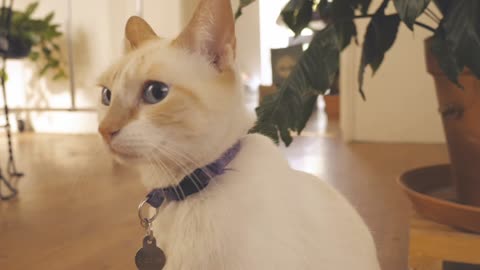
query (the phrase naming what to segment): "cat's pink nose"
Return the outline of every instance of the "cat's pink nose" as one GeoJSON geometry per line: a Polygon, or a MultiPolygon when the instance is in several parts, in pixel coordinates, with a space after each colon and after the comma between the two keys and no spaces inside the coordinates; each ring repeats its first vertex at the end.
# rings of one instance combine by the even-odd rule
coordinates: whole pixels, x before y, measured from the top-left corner
{"type": "Polygon", "coordinates": [[[101,125],[98,130],[100,134],[101,134],[104,140],[108,143],[110,143],[113,138],[114,137],[118,134],[120,130],[112,130],[111,128],[101,125]]]}

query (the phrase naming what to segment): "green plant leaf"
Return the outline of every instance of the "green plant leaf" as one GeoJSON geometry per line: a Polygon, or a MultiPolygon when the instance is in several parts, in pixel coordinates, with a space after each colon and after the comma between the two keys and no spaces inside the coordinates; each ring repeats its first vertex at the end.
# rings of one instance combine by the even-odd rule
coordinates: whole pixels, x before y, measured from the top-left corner
{"type": "Polygon", "coordinates": [[[45,46],[43,48],[42,46],[42,51],[46,58],[50,58],[51,54],[51,50],[45,46]]]}
{"type": "Polygon", "coordinates": [[[4,71],[6,70],[2,68],[1,70],[0,68],[0,81],[2,78],[5,82],[8,81],[8,75],[6,71],[4,71]]]}
{"type": "Polygon", "coordinates": [[[386,16],[383,11],[375,14],[368,25],[363,46],[361,60],[358,77],[359,87],[359,91],[364,99],[365,99],[363,88],[363,80],[365,69],[368,65],[372,68],[373,74],[378,70],[384,58],[385,54],[392,46],[396,38],[399,26],[400,20],[398,15],[390,15],[386,16]]]}
{"type": "Polygon", "coordinates": [[[55,68],[59,67],[60,65],[60,61],[55,59],[50,61],[49,62],[50,67],[55,68]]]}
{"type": "Polygon", "coordinates": [[[29,18],[38,7],[39,3],[37,2],[32,2],[34,3],[29,4],[26,9],[24,13],[22,14],[27,18],[29,18]]]}
{"type": "Polygon", "coordinates": [[[463,65],[467,66],[480,80],[480,1],[470,0],[458,0],[452,2],[442,25],[445,32],[445,38],[449,45],[451,44],[452,49],[457,57],[457,61],[461,67],[463,65]]]}
{"type": "Polygon", "coordinates": [[[67,76],[64,70],[60,69],[54,76],[52,79],[54,80],[58,80],[62,79],[67,78],[67,76]]]}
{"type": "Polygon", "coordinates": [[[445,35],[442,30],[438,30],[435,34],[432,40],[430,49],[437,60],[440,67],[450,80],[454,83],[461,88],[464,88],[460,84],[458,80],[459,75],[463,69],[463,65],[457,62],[457,58],[453,49],[448,43],[445,38],[445,35]]]}
{"type": "Polygon", "coordinates": [[[239,5],[235,14],[235,19],[238,19],[243,13],[243,8],[247,7],[249,5],[254,2],[256,1],[254,0],[240,0],[239,5]]]}
{"type": "Polygon", "coordinates": [[[60,52],[61,50],[60,46],[58,44],[54,43],[52,43],[52,47],[53,47],[55,51],[60,52]]]}
{"type": "Polygon", "coordinates": [[[393,0],[396,9],[398,13],[400,18],[410,30],[412,30],[416,19],[422,14],[427,7],[431,0],[393,0]]]}
{"type": "Polygon", "coordinates": [[[36,51],[31,51],[31,53],[29,55],[29,59],[32,61],[37,61],[39,59],[40,55],[40,53],[36,51]]]}
{"type": "MultiPolygon", "coordinates": [[[[55,39],[61,36],[62,32],[58,30],[60,25],[52,23],[55,13],[51,12],[42,19],[32,18],[32,14],[38,9],[38,2],[34,2],[27,6],[25,11],[13,11],[12,16],[12,25],[10,34],[10,38],[16,40],[24,45],[32,46],[32,50],[29,55],[29,59],[37,63],[39,68],[39,75],[41,76],[45,74],[50,70],[55,71],[51,74],[66,76],[66,75],[62,68],[61,59],[61,48],[55,43],[55,39]]],[[[0,24],[0,31],[6,31],[5,24],[0,24]]]]}
{"type": "Polygon", "coordinates": [[[49,63],[48,63],[44,65],[39,72],[40,77],[41,76],[44,76],[49,69],[51,68],[51,64],[49,63]]]}
{"type": "Polygon", "coordinates": [[[290,131],[301,133],[314,108],[316,97],[328,90],[333,81],[338,70],[340,47],[338,43],[337,34],[333,25],[329,25],[323,30],[315,34],[308,48],[300,58],[298,63],[288,77],[275,94],[265,98],[261,105],[256,109],[258,117],[256,124],[250,132],[263,134],[271,138],[278,143],[280,139],[288,146],[293,140],[290,134],[290,131]]]}
{"type": "Polygon", "coordinates": [[[308,26],[312,18],[313,12],[313,0],[290,0],[282,10],[281,15],[284,21],[287,25],[295,34],[297,37],[302,31],[302,30],[308,26]]]}
{"type": "Polygon", "coordinates": [[[51,23],[51,22],[54,17],[54,12],[51,12],[45,17],[44,22],[48,24],[51,23]]]}

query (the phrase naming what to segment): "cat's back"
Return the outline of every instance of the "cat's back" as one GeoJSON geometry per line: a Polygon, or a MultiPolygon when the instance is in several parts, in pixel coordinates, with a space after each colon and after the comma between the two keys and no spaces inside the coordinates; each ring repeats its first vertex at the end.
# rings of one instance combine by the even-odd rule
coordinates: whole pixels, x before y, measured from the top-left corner
{"type": "Polygon", "coordinates": [[[243,186],[238,188],[243,194],[247,194],[246,199],[255,203],[255,208],[251,208],[245,215],[253,225],[252,229],[258,233],[256,245],[259,253],[263,253],[272,260],[276,260],[284,266],[289,264],[296,269],[346,269],[375,270],[379,269],[373,240],[369,231],[362,219],[346,199],[329,185],[313,175],[291,169],[282,152],[266,137],[259,135],[248,135],[242,142],[242,151],[233,167],[239,171],[237,175],[238,179],[235,183],[243,182],[243,186]]]}

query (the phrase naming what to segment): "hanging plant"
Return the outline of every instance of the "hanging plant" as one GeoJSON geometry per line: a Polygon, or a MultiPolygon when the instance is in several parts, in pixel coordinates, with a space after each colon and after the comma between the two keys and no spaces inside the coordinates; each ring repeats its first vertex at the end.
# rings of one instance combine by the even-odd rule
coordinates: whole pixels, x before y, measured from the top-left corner
{"type": "Polygon", "coordinates": [[[60,24],[51,23],[54,17],[54,11],[43,18],[32,18],[33,13],[35,12],[38,6],[38,2],[33,2],[23,11],[11,10],[7,8],[0,9],[0,55],[4,55],[8,58],[13,59],[22,59],[27,57],[38,65],[39,69],[38,72],[41,77],[51,72],[53,81],[68,77],[62,64],[62,58],[61,49],[58,43],[58,39],[64,34],[59,30],[60,24]],[[7,23],[9,14],[11,14],[11,24],[9,33],[7,30],[7,23]]]}

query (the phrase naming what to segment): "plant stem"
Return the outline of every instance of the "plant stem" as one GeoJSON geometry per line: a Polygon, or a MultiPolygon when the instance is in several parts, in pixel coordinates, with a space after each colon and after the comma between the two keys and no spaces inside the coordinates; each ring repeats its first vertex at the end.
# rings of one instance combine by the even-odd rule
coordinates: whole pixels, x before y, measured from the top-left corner
{"type": "Polygon", "coordinates": [[[436,31],[434,28],[423,23],[419,22],[416,21],[414,24],[419,26],[432,32],[433,33],[437,32],[436,31]]]}
{"type": "Polygon", "coordinates": [[[441,20],[441,18],[436,15],[435,12],[434,12],[429,8],[427,7],[425,11],[430,13],[432,16],[436,18],[438,24],[441,20]]]}
{"type": "Polygon", "coordinates": [[[435,18],[437,17],[433,16],[433,14],[428,13],[430,12],[425,12],[425,15],[430,18],[433,22],[438,23],[440,22],[435,18]]]}

